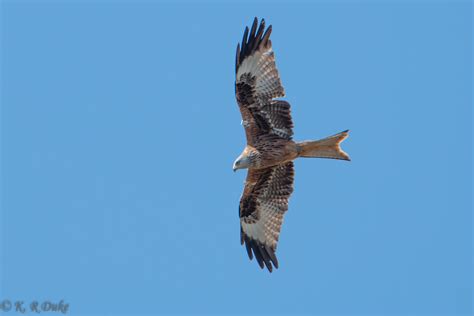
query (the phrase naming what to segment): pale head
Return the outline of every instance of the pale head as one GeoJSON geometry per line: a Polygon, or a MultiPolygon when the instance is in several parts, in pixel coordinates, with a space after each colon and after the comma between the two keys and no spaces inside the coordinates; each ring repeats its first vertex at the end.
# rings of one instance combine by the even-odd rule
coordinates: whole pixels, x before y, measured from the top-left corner
{"type": "Polygon", "coordinates": [[[235,161],[233,165],[233,170],[234,172],[239,169],[245,169],[249,167],[250,163],[249,157],[243,154],[245,153],[242,153],[235,161]]]}

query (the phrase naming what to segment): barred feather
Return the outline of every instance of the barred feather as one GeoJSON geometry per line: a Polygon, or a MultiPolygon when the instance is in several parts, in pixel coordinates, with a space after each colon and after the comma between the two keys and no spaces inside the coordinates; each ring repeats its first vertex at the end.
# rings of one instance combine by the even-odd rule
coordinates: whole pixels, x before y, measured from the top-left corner
{"type": "Polygon", "coordinates": [[[264,134],[274,134],[288,140],[292,140],[293,130],[292,132],[293,125],[290,112],[290,104],[285,101],[277,101],[272,99],[285,96],[284,89],[281,83],[276,65],[271,43],[269,39],[271,32],[271,26],[269,26],[264,34],[265,24],[263,18],[257,30],[258,21],[256,17],[249,34],[248,26],[246,29],[242,41],[242,46],[238,45],[236,55],[236,98],[240,108],[249,146],[255,144],[258,137],[264,134]]]}
{"type": "Polygon", "coordinates": [[[294,170],[292,161],[280,165],[264,169],[249,169],[243,195],[242,196],[239,209],[239,214],[241,221],[241,243],[245,243],[250,260],[253,254],[261,267],[266,266],[269,271],[272,272],[272,264],[278,269],[278,262],[275,253],[283,219],[284,214],[288,209],[288,200],[293,191],[294,170]]]}

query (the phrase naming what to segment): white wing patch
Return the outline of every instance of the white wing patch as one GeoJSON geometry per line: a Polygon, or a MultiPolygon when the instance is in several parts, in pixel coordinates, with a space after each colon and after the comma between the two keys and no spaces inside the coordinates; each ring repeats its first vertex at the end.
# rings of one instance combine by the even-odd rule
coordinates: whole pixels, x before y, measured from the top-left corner
{"type": "Polygon", "coordinates": [[[266,240],[264,232],[264,228],[262,226],[263,221],[261,220],[257,221],[256,223],[250,224],[245,223],[245,221],[241,220],[242,229],[246,235],[255,240],[259,241],[264,244],[266,244],[266,240]]]}
{"type": "MultiPolygon", "coordinates": [[[[263,54],[259,51],[258,51],[254,54],[244,59],[244,61],[240,64],[236,77],[240,81],[241,76],[246,73],[250,73],[253,77],[259,74],[258,71],[259,69],[258,64],[263,54]]],[[[273,49],[269,48],[268,50],[269,52],[273,49]]]]}
{"type": "Polygon", "coordinates": [[[257,222],[253,223],[246,223],[242,218],[241,222],[242,228],[245,234],[251,238],[265,245],[268,245],[276,249],[277,244],[279,237],[281,227],[283,220],[283,215],[286,210],[281,208],[274,205],[266,204],[261,206],[261,218],[257,222]]]}
{"type": "Polygon", "coordinates": [[[259,99],[266,100],[278,97],[283,97],[285,94],[283,87],[280,80],[278,72],[276,68],[274,54],[271,46],[265,48],[263,47],[252,55],[246,58],[240,65],[236,76],[237,82],[241,82],[241,79],[244,74],[250,74],[251,76],[256,78],[255,91],[259,99]]]}

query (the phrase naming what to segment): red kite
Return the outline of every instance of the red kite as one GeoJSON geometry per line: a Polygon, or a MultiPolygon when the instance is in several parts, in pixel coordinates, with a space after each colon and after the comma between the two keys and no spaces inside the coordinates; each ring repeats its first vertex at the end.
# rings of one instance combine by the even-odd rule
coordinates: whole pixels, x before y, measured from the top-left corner
{"type": "Polygon", "coordinates": [[[326,158],[350,160],[349,156],[340,148],[340,144],[348,135],[348,130],[318,141],[295,142],[292,138],[293,132],[293,124],[290,112],[290,104],[286,101],[275,99],[286,95],[280,80],[270,39],[272,28],[271,24],[266,30],[263,18],[257,30],[258,21],[256,17],[250,30],[246,26],[241,47],[238,43],[236,55],[236,81],[235,85],[236,97],[242,117],[242,124],[245,130],[247,145],[233,165],[234,170],[247,168],[248,172],[243,193],[240,201],[239,210],[241,229],[241,244],[245,244],[250,260],[255,257],[262,270],[265,266],[272,273],[272,265],[278,269],[278,263],[275,253],[284,214],[288,208],[288,200],[293,191],[294,170],[293,160],[299,157],[326,158]]]}

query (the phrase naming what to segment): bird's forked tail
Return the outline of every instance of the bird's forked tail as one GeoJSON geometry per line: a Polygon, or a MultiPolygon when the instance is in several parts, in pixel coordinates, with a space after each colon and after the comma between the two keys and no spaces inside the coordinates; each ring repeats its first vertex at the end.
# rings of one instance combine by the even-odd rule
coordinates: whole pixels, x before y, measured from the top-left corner
{"type": "Polygon", "coordinates": [[[325,158],[346,160],[350,161],[350,157],[340,148],[340,143],[348,137],[348,130],[342,132],[337,134],[320,140],[312,141],[308,141],[298,142],[297,145],[299,157],[318,158],[325,158]]]}

